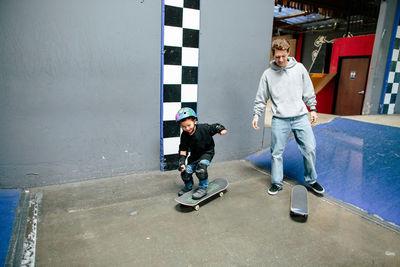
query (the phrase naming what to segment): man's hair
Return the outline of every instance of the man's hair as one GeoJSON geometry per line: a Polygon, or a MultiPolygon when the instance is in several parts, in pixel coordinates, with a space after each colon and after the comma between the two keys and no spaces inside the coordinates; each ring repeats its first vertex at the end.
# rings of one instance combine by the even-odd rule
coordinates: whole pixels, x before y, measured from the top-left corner
{"type": "Polygon", "coordinates": [[[290,46],[289,42],[285,39],[275,39],[272,43],[271,49],[274,56],[275,53],[275,49],[280,50],[285,50],[289,51],[290,47],[290,46]]]}

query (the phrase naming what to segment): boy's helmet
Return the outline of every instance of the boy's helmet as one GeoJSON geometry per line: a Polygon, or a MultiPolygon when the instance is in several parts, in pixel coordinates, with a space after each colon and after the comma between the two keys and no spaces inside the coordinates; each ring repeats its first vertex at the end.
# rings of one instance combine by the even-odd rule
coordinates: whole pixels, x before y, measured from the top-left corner
{"type": "Polygon", "coordinates": [[[197,119],[197,115],[195,111],[193,109],[186,107],[182,108],[177,112],[177,113],[175,117],[176,121],[177,122],[179,123],[180,121],[189,117],[193,117],[197,119]]]}

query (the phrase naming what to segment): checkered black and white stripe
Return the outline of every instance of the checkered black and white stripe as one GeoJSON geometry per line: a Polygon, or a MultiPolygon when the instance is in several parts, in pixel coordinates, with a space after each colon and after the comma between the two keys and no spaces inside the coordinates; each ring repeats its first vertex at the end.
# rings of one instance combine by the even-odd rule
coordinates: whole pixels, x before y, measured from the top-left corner
{"type": "Polygon", "coordinates": [[[399,87],[400,77],[400,53],[399,55],[400,47],[400,24],[395,30],[397,31],[393,48],[391,62],[390,67],[384,100],[383,105],[383,114],[393,114],[394,112],[395,105],[399,87]]]}
{"type": "Polygon", "coordinates": [[[164,0],[163,48],[162,85],[162,104],[161,163],[161,169],[166,170],[176,169],[178,162],[178,150],[180,139],[180,127],[175,121],[175,115],[181,107],[190,107],[197,112],[198,69],[199,57],[200,6],[200,0],[164,0]]]}

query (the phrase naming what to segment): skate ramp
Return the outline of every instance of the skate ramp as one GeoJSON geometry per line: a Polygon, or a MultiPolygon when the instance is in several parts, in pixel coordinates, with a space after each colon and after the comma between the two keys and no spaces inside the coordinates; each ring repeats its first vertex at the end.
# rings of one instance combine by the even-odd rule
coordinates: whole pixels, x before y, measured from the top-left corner
{"type": "MultiPolygon", "coordinates": [[[[399,226],[400,222],[400,175],[400,128],[374,124],[341,118],[336,118],[329,123],[317,125],[313,128],[317,144],[317,160],[316,167],[318,175],[318,181],[325,187],[326,195],[356,207],[376,217],[399,226]]],[[[303,174],[304,170],[302,156],[294,139],[290,139],[284,153],[284,175],[298,182],[303,183],[303,174]]],[[[271,154],[269,149],[261,152],[250,155],[247,159],[256,164],[268,169],[271,169],[271,154]]]]}
{"type": "Polygon", "coordinates": [[[0,190],[0,250],[0,266],[4,266],[6,259],[13,227],[14,221],[16,216],[20,194],[20,190],[0,190]]]}

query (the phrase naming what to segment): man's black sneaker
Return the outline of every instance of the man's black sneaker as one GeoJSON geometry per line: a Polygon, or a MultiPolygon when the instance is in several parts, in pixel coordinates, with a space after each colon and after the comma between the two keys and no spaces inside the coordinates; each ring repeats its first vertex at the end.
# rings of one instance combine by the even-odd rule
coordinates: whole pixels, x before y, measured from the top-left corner
{"type": "Polygon", "coordinates": [[[273,195],[277,194],[278,192],[278,191],[282,190],[282,187],[279,186],[275,184],[274,184],[269,188],[268,193],[268,194],[273,195]]]}
{"type": "Polygon", "coordinates": [[[192,190],[193,189],[190,189],[185,186],[185,187],[181,189],[178,193],[178,196],[181,196],[186,193],[192,190]]]}
{"type": "Polygon", "coordinates": [[[316,182],[312,183],[314,184],[309,184],[312,190],[319,194],[323,194],[325,191],[323,187],[319,184],[316,182]]]}
{"type": "Polygon", "coordinates": [[[192,198],[196,200],[199,199],[200,199],[206,195],[207,193],[207,188],[203,189],[205,188],[197,188],[199,189],[195,189],[197,190],[193,193],[192,198]]]}

